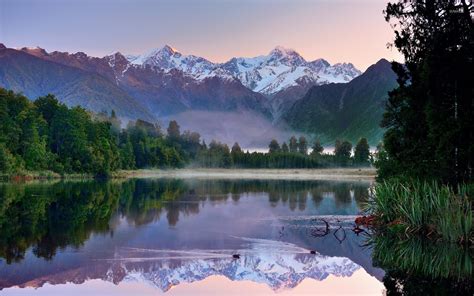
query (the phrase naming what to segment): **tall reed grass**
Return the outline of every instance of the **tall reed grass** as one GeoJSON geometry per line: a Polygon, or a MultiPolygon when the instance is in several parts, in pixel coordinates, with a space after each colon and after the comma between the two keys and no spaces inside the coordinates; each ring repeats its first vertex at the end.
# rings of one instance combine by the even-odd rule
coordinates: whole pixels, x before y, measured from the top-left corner
{"type": "Polygon", "coordinates": [[[366,210],[377,217],[379,223],[393,229],[402,230],[406,234],[417,233],[442,239],[450,242],[473,243],[474,239],[473,214],[473,185],[459,185],[456,190],[446,185],[441,185],[435,182],[414,181],[406,182],[401,182],[394,180],[379,183],[375,185],[372,196],[367,205],[366,210]]]}

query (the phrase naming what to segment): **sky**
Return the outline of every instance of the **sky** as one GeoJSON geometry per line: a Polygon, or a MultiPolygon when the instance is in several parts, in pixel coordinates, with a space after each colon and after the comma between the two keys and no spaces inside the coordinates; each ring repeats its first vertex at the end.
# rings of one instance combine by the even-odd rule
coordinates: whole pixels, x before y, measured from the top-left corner
{"type": "Polygon", "coordinates": [[[39,46],[49,51],[85,52],[90,55],[99,57],[118,51],[127,54],[141,54],[167,44],[185,54],[192,54],[206,58],[214,62],[224,62],[233,57],[247,57],[267,54],[277,45],[294,49],[309,61],[323,57],[331,63],[351,62],[362,71],[381,58],[401,60],[399,53],[394,49],[387,48],[387,43],[393,41],[393,31],[385,21],[382,12],[388,0],[0,0],[0,42],[9,47],[39,46]]]}

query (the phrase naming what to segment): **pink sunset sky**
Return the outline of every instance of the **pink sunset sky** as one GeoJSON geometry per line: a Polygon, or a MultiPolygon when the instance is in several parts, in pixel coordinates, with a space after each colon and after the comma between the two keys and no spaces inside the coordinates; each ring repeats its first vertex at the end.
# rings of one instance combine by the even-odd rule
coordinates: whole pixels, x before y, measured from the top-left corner
{"type": "Polygon", "coordinates": [[[351,62],[363,70],[381,58],[402,60],[396,49],[387,49],[387,43],[392,41],[394,34],[389,24],[385,22],[382,12],[386,5],[386,0],[177,0],[65,0],[0,0],[0,41],[11,47],[40,46],[49,51],[55,50],[73,52],[82,51],[95,56],[101,56],[117,51],[127,54],[140,54],[168,43],[184,54],[192,54],[204,57],[215,62],[223,62],[233,57],[264,55],[278,45],[296,50],[307,60],[326,58],[330,63],[351,62]]]}

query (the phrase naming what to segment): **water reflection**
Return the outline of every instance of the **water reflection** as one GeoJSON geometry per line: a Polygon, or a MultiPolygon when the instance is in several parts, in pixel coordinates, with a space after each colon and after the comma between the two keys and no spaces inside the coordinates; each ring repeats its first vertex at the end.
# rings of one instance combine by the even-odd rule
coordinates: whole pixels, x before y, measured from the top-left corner
{"type": "MultiPolygon", "coordinates": [[[[198,279],[214,274],[223,275],[224,270],[216,268],[224,262],[236,270],[242,269],[248,278],[259,274],[256,268],[250,267],[247,262],[264,262],[264,257],[268,268],[275,261],[292,261],[286,268],[299,262],[300,267],[310,268],[303,263],[321,262],[322,258],[341,258],[352,270],[358,268],[357,260],[346,259],[355,255],[336,245],[341,244],[332,238],[317,246],[314,239],[308,236],[307,221],[315,215],[330,215],[335,217],[358,214],[361,204],[367,196],[368,183],[353,183],[313,181],[249,180],[142,180],[138,180],[99,182],[92,181],[25,184],[4,184],[0,186],[0,255],[5,261],[0,264],[1,287],[58,281],[57,277],[58,271],[63,275],[58,282],[79,281],[80,274],[85,278],[104,278],[119,266],[126,269],[117,272],[124,278],[132,266],[143,269],[162,270],[164,266],[196,266],[198,279]],[[210,273],[203,273],[203,261],[191,260],[168,253],[160,262],[150,263],[150,259],[115,262],[116,258],[122,258],[125,252],[130,252],[131,248],[143,250],[172,250],[185,253],[191,250],[223,254],[226,258],[202,258],[210,273]],[[262,239],[275,244],[292,242],[299,251],[289,254],[281,254],[270,246],[266,254],[258,243],[249,244],[248,239],[262,239]],[[229,260],[230,251],[243,253],[242,260],[229,260]],[[316,249],[321,255],[309,255],[309,249],[316,249]]],[[[271,274],[267,278],[279,277],[280,284],[271,286],[277,288],[281,286],[290,287],[307,277],[308,273],[289,272],[281,268],[281,275],[271,274]]],[[[351,234],[345,245],[351,245],[351,249],[360,244],[358,237],[351,234]]],[[[332,273],[329,269],[324,272],[322,268],[317,279],[332,273]]],[[[370,261],[368,253],[362,257],[366,263],[370,261]]],[[[141,252],[140,257],[147,256],[141,252]]]]}
{"type": "MultiPolygon", "coordinates": [[[[394,239],[377,238],[367,247],[368,233],[358,235],[352,231],[354,217],[368,197],[369,182],[253,180],[138,179],[134,180],[103,182],[91,181],[0,185],[0,289],[11,287],[42,287],[45,283],[60,284],[71,282],[84,285],[92,278],[117,284],[132,281],[145,283],[166,292],[173,286],[198,282],[221,275],[233,281],[250,281],[264,284],[275,291],[292,290],[305,280],[324,281],[328,278],[342,279],[352,277],[362,271],[375,281],[383,281],[389,293],[398,294],[401,286],[406,290],[420,278],[425,279],[427,287],[444,274],[444,280],[472,276],[472,253],[445,252],[446,248],[432,247],[431,251],[415,243],[394,245],[394,239]],[[414,272],[414,267],[432,266],[421,272],[414,272]],[[232,254],[241,254],[240,259],[233,259],[232,254]],[[434,275],[430,281],[426,274],[434,275]],[[462,274],[452,273],[461,269],[462,274]]],[[[467,292],[471,287],[464,281],[458,281],[467,292]]]]}
{"type": "Polygon", "coordinates": [[[416,237],[402,239],[388,235],[382,235],[371,238],[371,243],[373,247],[373,264],[383,268],[386,272],[383,281],[389,295],[442,295],[474,295],[474,287],[473,269],[474,261],[474,249],[453,244],[429,241],[416,237]]]}

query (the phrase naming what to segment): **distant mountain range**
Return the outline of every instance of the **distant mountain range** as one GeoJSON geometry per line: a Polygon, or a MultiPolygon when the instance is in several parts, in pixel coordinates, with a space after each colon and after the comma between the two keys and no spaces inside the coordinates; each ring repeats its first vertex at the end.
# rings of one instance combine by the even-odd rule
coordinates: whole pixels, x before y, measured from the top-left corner
{"type": "MultiPolygon", "coordinates": [[[[380,140],[381,130],[378,125],[387,91],[394,87],[395,79],[387,62],[386,67],[377,72],[381,79],[364,78],[370,76],[370,68],[363,74],[350,63],[329,64],[324,58],[308,62],[294,50],[277,47],[267,55],[250,58],[233,58],[224,63],[215,63],[193,55],[184,55],[169,46],[153,50],[146,54],[137,56],[115,53],[101,58],[88,56],[84,53],[48,52],[40,48],[30,48],[12,49],[0,44],[0,86],[20,92],[32,99],[51,93],[70,106],[79,105],[96,112],[115,110],[119,116],[127,120],[140,118],[153,121],[198,111],[215,112],[251,113],[254,117],[261,117],[279,127],[291,127],[298,131],[315,133],[329,140],[341,136],[354,138],[369,130],[373,142],[380,140]],[[370,110],[366,121],[359,119],[359,113],[344,112],[339,109],[326,107],[340,105],[341,99],[355,110],[370,110]],[[342,90],[357,78],[366,83],[354,83],[348,88],[350,98],[341,98],[342,90]],[[321,99],[308,99],[318,92],[324,93],[326,104],[321,106],[321,99]],[[329,122],[336,125],[328,127],[329,122]]],[[[199,126],[192,122],[189,127],[199,131],[199,126]]],[[[266,137],[264,129],[257,138],[266,137]]],[[[221,131],[224,137],[230,131],[221,131]]]]}

